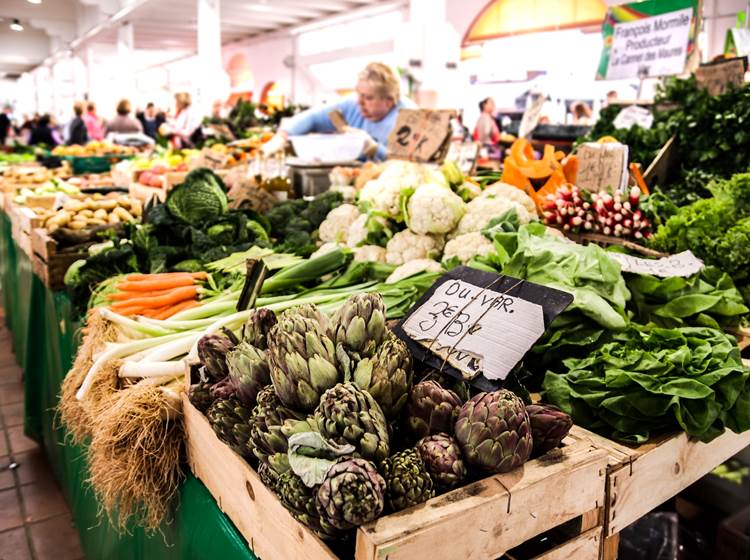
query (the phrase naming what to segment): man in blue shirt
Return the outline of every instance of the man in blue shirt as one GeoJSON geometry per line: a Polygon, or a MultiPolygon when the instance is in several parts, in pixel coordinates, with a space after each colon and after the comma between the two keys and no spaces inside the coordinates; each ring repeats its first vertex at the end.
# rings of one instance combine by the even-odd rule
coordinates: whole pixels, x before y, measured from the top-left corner
{"type": "Polygon", "coordinates": [[[395,125],[399,110],[403,108],[412,108],[416,106],[409,100],[401,100],[399,82],[392,70],[387,65],[380,63],[371,63],[360,73],[356,91],[356,97],[347,98],[332,104],[308,109],[285,121],[276,135],[262,147],[263,154],[269,155],[283,149],[289,136],[311,133],[328,133],[335,132],[335,128],[329,116],[330,111],[339,110],[348,124],[346,132],[362,135],[365,139],[363,154],[367,157],[382,160],[386,158],[386,146],[389,134],[395,125]]]}

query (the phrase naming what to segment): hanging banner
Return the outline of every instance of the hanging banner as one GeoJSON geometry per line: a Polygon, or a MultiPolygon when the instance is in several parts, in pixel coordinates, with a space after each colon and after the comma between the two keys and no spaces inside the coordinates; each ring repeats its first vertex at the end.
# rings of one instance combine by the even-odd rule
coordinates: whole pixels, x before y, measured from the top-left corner
{"type": "Polygon", "coordinates": [[[646,0],[646,1],[609,7],[602,29],[604,45],[596,77],[604,80],[644,78],[680,74],[684,72],[688,59],[696,50],[697,8],[698,0],[646,0]]]}

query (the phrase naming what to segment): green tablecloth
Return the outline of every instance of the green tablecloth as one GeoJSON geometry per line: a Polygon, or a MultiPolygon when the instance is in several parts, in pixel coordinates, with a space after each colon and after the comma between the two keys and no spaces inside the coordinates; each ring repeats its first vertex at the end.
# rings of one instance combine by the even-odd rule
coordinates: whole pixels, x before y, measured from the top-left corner
{"type": "Polygon", "coordinates": [[[180,491],[179,504],[172,522],[162,527],[162,534],[148,536],[137,527],[128,535],[119,535],[106,520],[97,515],[98,503],[86,484],[87,470],[83,447],[65,443],[63,430],[57,425],[54,411],[60,386],[75,356],[76,344],[70,302],[65,294],[48,290],[32,272],[28,257],[20,251],[11,238],[9,219],[0,211],[0,280],[7,324],[12,333],[17,360],[24,370],[25,402],[25,432],[43,445],[50,463],[67,499],[80,534],[82,546],[88,558],[107,560],[164,559],[189,560],[255,560],[244,540],[223,513],[202,483],[189,474],[180,491]]]}

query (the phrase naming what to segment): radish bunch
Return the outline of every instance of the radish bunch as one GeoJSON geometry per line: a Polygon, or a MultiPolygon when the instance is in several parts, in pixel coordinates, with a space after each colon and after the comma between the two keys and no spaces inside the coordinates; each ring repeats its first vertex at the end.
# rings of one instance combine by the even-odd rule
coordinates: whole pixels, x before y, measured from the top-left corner
{"type": "Polygon", "coordinates": [[[543,205],[544,223],[573,233],[586,232],[640,240],[652,236],[651,223],[640,208],[641,190],[637,187],[632,187],[628,195],[618,191],[613,193],[602,191],[595,194],[572,185],[564,185],[558,189],[554,195],[548,194],[543,205]]]}

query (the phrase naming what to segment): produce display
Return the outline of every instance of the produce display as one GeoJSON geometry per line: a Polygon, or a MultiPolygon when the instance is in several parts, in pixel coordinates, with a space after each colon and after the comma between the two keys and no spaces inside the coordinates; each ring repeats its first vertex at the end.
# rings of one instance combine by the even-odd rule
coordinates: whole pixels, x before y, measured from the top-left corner
{"type": "Polygon", "coordinates": [[[13,197],[13,203],[20,205],[26,205],[29,200],[38,197],[61,194],[69,196],[76,196],[80,194],[80,189],[63,180],[58,179],[54,177],[36,187],[25,187],[20,189],[17,195],[13,197]]]}
{"type": "Polygon", "coordinates": [[[96,194],[82,199],[71,199],[65,202],[60,210],[41,210],[36,213],[43,221],[42,225],[50,234],[61,228],[72,230],[83,230],[100,226],[108,226],[136,221],[141,217],[142,209],[139,201],[124,196],[106,197],[100,194],[96,194]]]}
{"type": "Polygon", "coordinates": [[[136,151],[134,148],[111,143],[107,141],[91,141],[84,146],[76,145],[66,146],[62,145],[54,148],[51,153],[55,156],[95,157],[115,155],[133,155],[136,151]]]}

